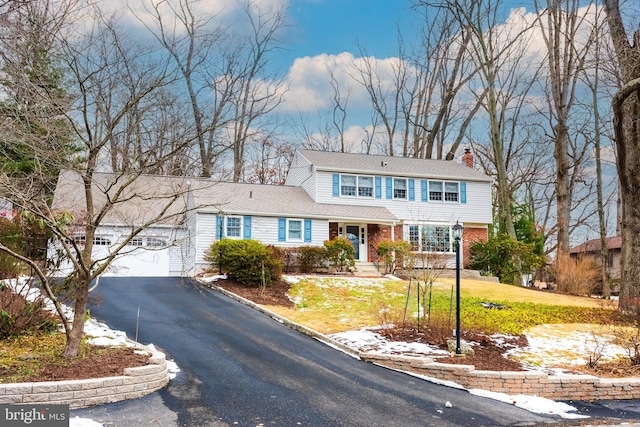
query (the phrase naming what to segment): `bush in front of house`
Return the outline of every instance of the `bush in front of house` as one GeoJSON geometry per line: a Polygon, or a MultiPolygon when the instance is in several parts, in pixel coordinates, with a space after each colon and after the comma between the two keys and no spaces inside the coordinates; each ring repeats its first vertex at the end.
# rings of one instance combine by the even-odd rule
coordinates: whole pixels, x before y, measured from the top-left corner
{"type": "Polygon", "coordinates": [[[404,240],[393,241],[389,239],[385,239],[378,242],[377,253],[379,258],[383,263],[385,267],[384,274],[393,274],[398,267],[412,267],[409,265],[412,251],[411,244],[404,240]]]}
{"type": "Polygon", "coordinates": [[[325,266],[327,262],[327,252],[325,247],[320,246],[302,246],[297,248],[297,262],[300,272],[305,273],[312,273],[325,266]]]}
{"type": "Polygon", "coordinates": [[[491,274],[499,278],[502,283],[519,284],[519,278],[522,273],[530,273],[534,271],[545,263],[545,257],[538,254],[535,244],[522,242],[512,238],[506,234],[502,233],[495,236],[490,236],[487,242],[479,241],[474,242],[470,245],[471,263],[471,268],[487,273],[491,274]]]}
{"type": "Polygon", "coordinates": [[[355,266],[354,256],[355,258],[355,249],[349,240],[343,237],[339,236],[331,240],[324,241],[324,245],[329,263],[337,272],[342,272],[347,271],[355,266]]]}
{"type": "Polygon", "coordinates": [[[280,249],[272,246],[266,246],[255,240],[237,240],[224,238],[211,245],[207,258],[212,264],[212,270],[220,270],[240,283],[250,287],[265,287],[270,285],[281,278],[284,252],[280,249]]]}

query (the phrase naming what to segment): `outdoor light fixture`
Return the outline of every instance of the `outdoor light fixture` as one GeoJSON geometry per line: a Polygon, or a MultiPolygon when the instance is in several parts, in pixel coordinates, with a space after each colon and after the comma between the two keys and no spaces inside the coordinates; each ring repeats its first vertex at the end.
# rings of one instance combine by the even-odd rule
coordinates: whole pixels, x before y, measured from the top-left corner
{"type": "Polygon", "coordinates": [[[460,300],[460,245],[463,227],[457,222],[452,228],[452,235],[455,241],[456,261],[456,351],[455,355],[462,355],[461,344],[460,300]]]}

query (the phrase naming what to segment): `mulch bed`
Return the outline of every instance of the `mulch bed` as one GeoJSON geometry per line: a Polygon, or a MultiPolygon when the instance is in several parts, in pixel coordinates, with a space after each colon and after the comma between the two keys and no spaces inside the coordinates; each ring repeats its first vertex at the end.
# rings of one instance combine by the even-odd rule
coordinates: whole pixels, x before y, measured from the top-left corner
{"type": "MultiPolygon", "coordinates": [[[[56,381],[98,378],[123,375],[125,368],[144,366],[148,365],[149,355],[136,354],[132,348],[102,348],[98,351],[92,352],[85,357],[77,357],[67,361],[62,359],[55,363],[47,364],[30,376],[23,379],[24,382],[33,382],[56,381]]],[[[13,374],[12,369],[5,368],[0,368],[0,378],[5,377],[9,377],[13,374]]]]}

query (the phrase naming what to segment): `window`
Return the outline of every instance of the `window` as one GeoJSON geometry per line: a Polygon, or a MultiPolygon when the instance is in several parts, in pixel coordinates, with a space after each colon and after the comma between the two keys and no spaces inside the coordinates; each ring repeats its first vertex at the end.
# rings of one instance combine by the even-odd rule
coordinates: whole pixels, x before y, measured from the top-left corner
{"type": "Polygon", "coordinates": [[[134,238],[127,242],[127,245],[132,246],[140,247],[143,246],[143,239],[141,238],[134,238]]]}
{"type": "Polygon", "coordinates": [[[101,237],[94,237],[93,242],[94,245],[111,245],[111,241],[108,239],[101,237]]]}
{"type": "Polygon", "coordinates": [[[395,178],[393,180],[393,198],[396,199],[401,199],[406,200],[407,198],[407,179],[395,178]]]}
{"type": "Polygon", "coordinates": [[[374,194],[373,189],[374,188],[373,183],[373,177],[359,176],[358,179],[358,196],[360,197],[373,198],[374,194]]]}
{"type": "Polygon", "coordinates": [[[451,227],[447,226],[421,225],[410,225],[408,230],[409,240],[413,251],[420,252],[454,252],[453,241],[451,237],[451,227]]]}
{"type": "Polygon", "coordinates": [[[241,237],[241,217],[226,217],[226,237],[231,237],[231,238],[235,237],[237,238],[241,237]]]}
{"type": "Polygon", "coordinates": [[[374,178],[370,176],[340,175],[340,195],[350,197],[357,197],[374,198],[374,178]]]}
{"type": "Polygon", "coordinates": [[[302,220],[288,220],[288,229],[287,236],[288,236],[287,240],[292,241],[303,241],[302,226],[302,220]]]}
{"type": "Polygon", "coordinates": [[[450,227],[446,226],[422,226],[422,251],[427,252],[452,252],[450,233],[450,227]]]}
{"type": "Polygon", "coordinates": [[[356,176],[342,175],[341,178],[341,196],[356,196],[356,176]]]}
{"type": "Polygon", "coordinates": [[[146,239],[146,246],[149,247],[163,247],[167,246],[166,240],[159,238],[154,237],[150,237],[146,239]]]}
{"type": "Polygon", "coordinates": [[[448,202],[458,202],[458,197],[459,193],[458,188],[459,186],[457,182],[446,182],[445,185],[445,189],[444,200],[448,202]]]}
{"type": "Polygon", "coordinates": [[[456,182],[429,181],[429,201],[459,202],[459,190],[460,184],[456,182]]]}
{"type": "Polygon", "coordinates": [[[443,194],[442,196],[443,188],[443,184],[442,182],[434,181],[429,181],[429,200],[432,201],[442,201],[443,199],[443,194]]]}
{"type": "Polygon", "coordinates": [[[420,251],[420,241],[419,226],[415,225],[411,225],[410,227],[409,225],[409,242],[411,245],[412,251],[420,251]]]}

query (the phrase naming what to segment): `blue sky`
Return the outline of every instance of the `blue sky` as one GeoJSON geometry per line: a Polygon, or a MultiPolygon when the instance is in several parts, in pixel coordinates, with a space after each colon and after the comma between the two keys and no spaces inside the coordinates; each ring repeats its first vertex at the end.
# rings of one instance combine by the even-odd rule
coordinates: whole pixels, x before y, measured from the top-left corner
{"type": "Polygon", "coordinates": [[[357,43],[366,45],[367,49],[379,57],[394,56],[397,46],[397,23],[405,27],[416,17],[411,10],[409,0],[293,0],[290,7],[290,13],[297,28],[293,28],[290,50],[292,57],[312,56],[324,53],[335,54],[345,52],[358,53],[357,43]]]}

